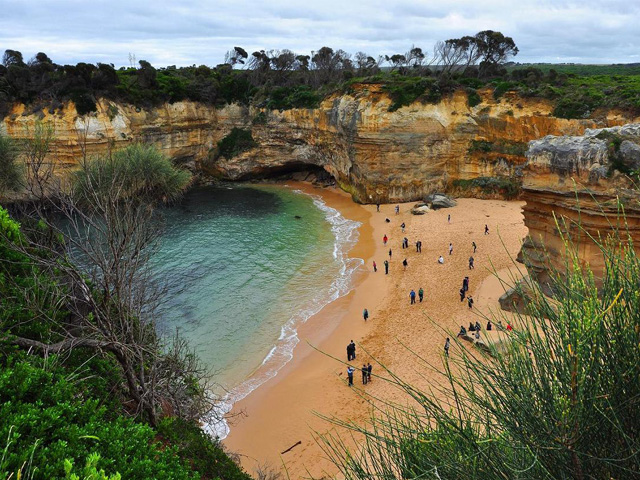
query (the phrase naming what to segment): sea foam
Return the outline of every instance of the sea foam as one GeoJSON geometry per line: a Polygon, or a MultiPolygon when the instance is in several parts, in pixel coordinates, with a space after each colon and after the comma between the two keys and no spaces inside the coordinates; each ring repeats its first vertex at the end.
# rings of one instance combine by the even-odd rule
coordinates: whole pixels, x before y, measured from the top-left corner
{"type": "Polygon", "coordinates": [[[227,417],[234,404],[244,398],[276,375],[293,357],[293,350],[298,343],[297,328],[327,305],[350,292],[353,287],[352,276],[365,262],[361,259],[348,257],[348,253],[358,240],[360,222],[347,219],[335,209],[326,205],[320,196],[307,194],[299,190],[293,190],[297,194],[309,195],[317,208],[324,212],[326,221],[330,224],[334,236],[333,257],[339,264],[339,273],[328,288],[322,289],[308,301],[304,308],[293,314],[281,328],[281,332],[276,344],[272,347],[258,368],[250,377],[227,393],[217,402],[215,407],[204,420],[204,430],[211,435],[223,440],[229,433],[230,429],[227,417]]]}

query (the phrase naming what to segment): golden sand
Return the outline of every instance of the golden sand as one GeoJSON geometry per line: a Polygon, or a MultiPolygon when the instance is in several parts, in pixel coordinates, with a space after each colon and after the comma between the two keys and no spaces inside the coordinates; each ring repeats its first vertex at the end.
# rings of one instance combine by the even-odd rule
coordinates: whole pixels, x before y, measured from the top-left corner
{"type": "MultiPolygon", "coordinates": [[[[419,216],[409,214],[413,203],[400,205],[400,216],[394,213],[395,205],[382,205],[377,213],[375,205],[362,206],[352,202],[349,196],[335,188],[318,188],[295,182],[294,187],[317,195],[347,218],[361,222],[359,242],[348,255],[365,259],[365,267],[355,280],[356,286],[350,294],[330,304],[300,327],[298,334],[301,340],[295,349],[293,359],[272,379],[235,405],[232,413],[240,414],[231,421],[231,433],[223,443],[228,449],[239,454],[244,468],[253,474],[258,466],[267,464],[279,470],[285,465],[290,478],[333,476],[337,471],[316,440],[318,434],[344,432],[316,414],[363,423],[371,416],[371,404],[362,393],[381,399],[402,402],[408,401],[391,385],[375,375],[386,377],[378,361],[417,386],[425,387],[438,376],[426,370],[406,348],[433,365],[442,365],[445,338],[456,334],[461,326],[480,320],[476,313],[499,309],[497,299],[505,290],[493,272],[506,279],[519,269],[513,261],[527,232],[521,211],[523,202],[493,200],[459,199],[456,207],[435,211],[419,216]],[[358,346],[353,389],[346,385],[346,346],[352,338],[358,346]],[[470,310],[466,301],[460,302],[459,290],[466,275],[470,277],[470,294],[475,298],[474,309],[470,310]],[[363,388],[359,369],[364,362],[372,362],[374,380],[363,388]],[[424,301],[410,306],[409,291],[424,288],[424,301]],[[389,247],[392,251],[389,275],[385,275],[383,262],[388,259],[389,247]],[[365,307],[371,316],[365,324],[361,315],[365,307]],[[467,268],[471,254],[475,260],[475,270],[467,268]],[[405,235],[409,241],[409,249],[400,248],[405,235]],[[422,240],[422,253],[416,253],[415,243],[422,240]],[[372,260],[377,262],[379,272],[373,273],[372,260]],[[406,257],[408,264],[405,272],[401,263],[406,257]],[[389,238],[388,245],[382,245],[385,233],[389,238]],[[445,259],[444,265],[436,261],[441,254],[445,259]],[[477,252],[473,255],[472,240],[477,244],[477,252]],[[302,442],[286,453],[280,454],[298,442],[302,442]],[[407,227],[403,235],[400,225],[404,222],[407,227]],[[485,223],[489,228],[489,235],[484,235],[485,223]],[[449,243],[453,243],[453,253],[449,255],[449,243]]],[[[452,342],[451,355],[458,346],[452,342]]]]}

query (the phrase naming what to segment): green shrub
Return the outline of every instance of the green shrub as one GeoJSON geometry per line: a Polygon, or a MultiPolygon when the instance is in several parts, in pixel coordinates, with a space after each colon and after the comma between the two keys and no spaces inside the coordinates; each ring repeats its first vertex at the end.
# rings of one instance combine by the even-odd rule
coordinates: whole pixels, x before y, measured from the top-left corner
{"type": "Polygon", "coordinates": [[[493,95],[494,99],[498,100],[508,91],[515,90],[517,85],[511,82],[500,81],[502,82],[498,82],[494,88],[493,95]]]}
{"type": "Polygon", "coordinates": [[[22,165],[18,163],[18,149],[16,144],[13,139],[0,133],[0,196],[8,191],[15,191],[19,190],[23,180],[24,174],[22,165]]]}
{"type": "Polygon", "coordinates": [[[441,100],[442,96],[440,89],[435,80],[429,78],[417,77],[403,77],[397,76],[384,84],[383,90],[388,93],[392,101],[388,111],[395,111],[402,107],[410,105],[418,100],[424,103],[436,103],[441,100]]]}
{"type": "Polygon", "coordinates": [[[122,199],[155,203],[166,199],[170,200],[181,194],[191,181],[191,175],[188,171],[177,168],[173,165],[170,159],[161,153],[153,146],[141,144],[132,144],[107,156],[97,157],[83,164],[80,170],[74,174],[74,189],[79,199],[90,203],[94,201],[94,195],[105,198],[109,198],[116,194],[122,199]]]}
{"type": "Polygon", "coordinates": [[[502,177],[479,177],[472,179],[457,179],[452,182],[452,186],[466,190],[479,189],[485,194],[497,194],[502,196],[506,199],[513,199],[518,197],[521,192],[521,182],[511,177],[500,176],[502,177]]]}
{"type": "Polygon", "coordinates": [[[553,115],[559,118],[574,119],[588,118],[591,112],[591,106],[580,99],[577,100],[572,98],[561,98],[554,107],[553,115]]]}
{"type": "Polygon", "coordinates": [[[466,90],[467,94],[467,100],[468,106],[472,108],[482,103],[482,99],[475,89],[471,89],[473,88],[469,88],[466,90]]]}
{"type": "Polygon", "coordinates": [[[268,109],[277,110],[283,110],[295,108],[316,108],[319,104],[321,100],[321,96],[315,91],[307,86],[303,85],[294,87],[276,87],[270,91],[268,100],[266,105],[268,109]]]}
{"type": "MultiPolygon", "coordinates": [[[[0,438],[8,438],[10,428],[15,434],[13,440],[14,446],[5,459],[7,469],[17,471],[32,452],[33,480],[65,478],[65,466],[69,460],[75,463],[82,463],[94,453],[100,456],[96,468],[112,472],[119,472],[123,478],[193,479],[200,478],[176,456],[176,449],[155,443],[153,430],[148,426],[120,416],[111,416],[99,400],[92,397],[90,393],[67,381],[63,372],[57,368],[45,370],[31,361],[14,359],[2,364],[0,375],[0,438]]],[[[50,358],[51,365],[55,365],[55,358],[50,358]]]]}
{"type": "Polygon", "coordinates": [[[468,153],[481,152],[487,153],[493,151],[493,142],[488,141],[484,140],[472,140],[468,149],[468,153]]]}
{"type": "Polygon", "coordinates": [[[77,90],[72,92],[70,99],[74,102],[78,115],[85,115],[97,111],[97,107],[95,99],[91,93],[87,90],[77,90]]]}
{"type": "Polygon", "coordinates": [[[176,418],[164,418],[158,426],[158,433],[176,447],[179,456],[185,461],[190,462],[193,469],[206,478],[223,478],[227,480],[250,480],[249,476],[225,454],[220,442],[211,438],[200,428],[192,423],[176,418]]]}
{"type": "Polygon", "coordinates": [[[253,138],[251,131],[234,127],[228,135],[227,135],[217,143],[217,156],[221,156],[227,159],[230,159],[246,151],[256,147],[258,145],[253,138]]]}

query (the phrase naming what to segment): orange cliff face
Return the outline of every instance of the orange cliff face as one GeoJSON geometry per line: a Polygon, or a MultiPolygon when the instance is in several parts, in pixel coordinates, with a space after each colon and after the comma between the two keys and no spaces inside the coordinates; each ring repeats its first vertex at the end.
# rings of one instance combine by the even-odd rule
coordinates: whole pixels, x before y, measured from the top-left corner
{"type": "Polygon", "coordinates": [[[589,265],[597,280],[602,276],[604,266],[602,254],[589,236],[603,240],[616,228],[620,228],[625,239],[627,231],[636,242],[640,235],[640,192],[634,182],[619,170],[640,171],[640,124],[629,124],[624,126],[602,129],[590,129],[580,136],[549,136],[530,142],[526,155],[527,159],[524,169],[523,194],[522,199],[527,202],[523,209],[525,225],[529,230],[529,234],[522,247],[519,257],[533,277],[544,285],[549,278],[549,270],[556,268],[562,271],[564,267],[565,239],[570,237],[577,249],[580,261],[589,265]],[[626,219],[619,218],[623,208],[626,219]]]}
{"type": "Polygon", "coordinates": [[[391,100],[378,85],[356,85],[351,93],[329,96],[317,109],[296,109],[268,112],[253,108],[232,105],[217,109],[192,102],[178,102],[147,110],[101,100],[98,105],[98,112],[79,117],[72,103],[54,113],[44,110],[31,114],[20,104],[0,124],[0,129],[14,137],[28,137],[37,121],[47,122],[56,131],[52,155],[61,167],[73,167],[85,152],[89,155],[99,154],[134,141],[151,142],[168,155],[202,173],[233,180],[265,177],[280,172],[322,168],[335,177],[340,186],[361,202],[391,202],[417,200],[429,193],[450,189],[456,180],[501,176],[519,178],[525,161],[524,152],[527,141],[548,135],[581,134],[585,129],[623,124],[633,120],[617,112],[605,112],[593,119],[581,120],[558,119],[551,115],[553,108],[549,102],[538,99],[526,99],[507,94],[497,102],[489,91],[481,92],[483,102],[472,108],[468,106],[466,92],[459,91],[436,104],[415,103],[390,113],[391,100]],[[212,154],[218,141],[225,137],[235,127],[250,130],[258,146],[231,159],[220,158],[215,160],[212,154]]]}

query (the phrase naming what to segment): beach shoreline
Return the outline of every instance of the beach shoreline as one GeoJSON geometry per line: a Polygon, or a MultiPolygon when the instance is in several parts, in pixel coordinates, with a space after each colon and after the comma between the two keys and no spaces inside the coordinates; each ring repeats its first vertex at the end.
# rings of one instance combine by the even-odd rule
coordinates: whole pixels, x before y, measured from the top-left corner
{"type": "MultiPolygon", "coordinates": [[[[409,214],[411,204],[401,204],[401,215],[395,216],[394,205],[382,205],[379,214],[375,205],[357,205],[349,195],[335,188],[314,186],[300,182],[287,182],[288,186],[311,195],[319,195],[326,205],[339,211],[345,218],[360,222],[358,243],[348,252],[348,257],[364,259],[364,265],[354,276],[353,288],[350,293],[330,303],[298,328],[299,342],[290,361],[273,377],[233,406],[230,432],[223,443],[231,451],[239,455],[244,468],[251,474],[266,464],[277,471],[285,467],[290,478],[319,477],[338,473],[317,441],[317,434],[345,432],[317,414],[362,424],[371,415],[371,402],[359,394],[363,391],[358,370],[364,362],[374,364],[374,381],[363,390],[379,398],[397,401],[402,399],[388,384],[377,379],[378,362],[409,372],[408,378],[419,382],[422,375],[415,375],[397,348],[396,340],[414,347],[434,361],[440,360],[444,330],[457,331],[457,323],[469,313],[456,303],[459,276],[466,273],[467,255],[471,245],[465,245],[463,255],[452,255],[444,265],[437,265],[437,253],[447,256],[447,246],[450,240],[439,234],[438,228],[451,230],[457,248],[462,249],[462,236],[472,236],[484,250],[479,256],[479,269],[473,270],[471,292],[476,293],[491,272],[479,270],[488,266],[484,256],[488,256],[498,270],[510,265],[507,257],[515,255],[526,232],[520,211],[522,202],[488,201],[461,199],[458,207],[432,212],[420,217],[409,214]],[[356,369],[354,389],[346,386],[346,346],[352,338],[358,346],[358,357],[352,364],[356,369]],[[481,238],[484,220],[493,225],[504,224],[502,242],[489,242],[481,238]],[[426,294],[425,303],[408,311],[408,288],[417,289],[424,286],[426,294]],[[412,326],[426,317],[437,318],[439,328],[412,333],[412,326]],[[383,263],[391,246],[393,250],[389,275],[385,275],[383,263]],[[440,306],[432,300],[440,289],[445,300],[440,306]],[[423,240],[423,253],[415,252],[415,239],[423,240]],[[409,249],[401,249],[401,240],[406,235],[409,239],[409,249]],[[370,317],[366,323],[362,317],[363,307],[368,309],[370,317]],[[405,272],[401,263],[406,256],[409,264],[405,272]],[[373,273],[372,259],[377,261],[378,273],[373,273]],[[500,255],[497,243],[505,244],[504,253],[500,255]],[[406,223],[406,233],[401,233],[400,222],[406,223]],[[389,236],[389,245],[383,245],[383,235],[389,236]],[[446,223],[449,213],[454,219],[450,224],[446,223]],[[454,268],[456,276],[447,275],[454,268]]],[[[493,282],[480,297],[496,304],[500,292],[485,292],[501,288],[500,282],[493,282]]]]}

